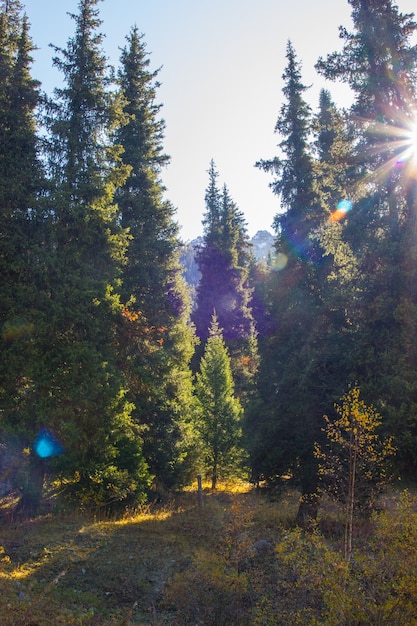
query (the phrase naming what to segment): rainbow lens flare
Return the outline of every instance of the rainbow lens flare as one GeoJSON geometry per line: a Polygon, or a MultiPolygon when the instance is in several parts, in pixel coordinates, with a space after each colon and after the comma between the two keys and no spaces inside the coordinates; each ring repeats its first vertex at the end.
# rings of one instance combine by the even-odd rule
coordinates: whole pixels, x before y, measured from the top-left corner
{"type": "Polygon", "coordinates": [[[352,209],[352,203],[351,201],[347,199],[342,199],[338,204],[335,211],[331,214],[330,219],[330,221],[336,222],[339,221],[345,217],[346,217],[347,213],[352,209]]]}

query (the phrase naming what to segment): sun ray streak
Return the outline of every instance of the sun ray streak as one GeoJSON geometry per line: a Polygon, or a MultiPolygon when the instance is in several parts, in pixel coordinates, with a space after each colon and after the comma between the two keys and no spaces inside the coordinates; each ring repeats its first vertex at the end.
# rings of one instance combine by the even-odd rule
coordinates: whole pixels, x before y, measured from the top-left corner
{"type": "Polygon", "coordinates": [[[373,168],[368,171],[364,181],[371,184],[379,182],[390,175],[394,171],[401,173],[405,186],[417,178],[417,114],[407,115],[403,112],[397,115],[397,123],[390,124],[373,120],[361,119],[357,118],[356,122],[361,125],[363,134],[367,137],[368,145],[362,153],[364,159],[374,160],[373,168]]]}

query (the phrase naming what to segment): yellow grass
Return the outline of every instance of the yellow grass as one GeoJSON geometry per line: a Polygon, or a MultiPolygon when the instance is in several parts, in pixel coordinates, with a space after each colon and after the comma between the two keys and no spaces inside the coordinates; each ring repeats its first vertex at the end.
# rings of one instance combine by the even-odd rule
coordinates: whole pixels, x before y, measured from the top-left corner
{"type": "MultiPolygon", "coordinates": [[[[326,610],[338,614],[341,595],[336,578],[344,570],[340,521],[337,510],[328,503],[320,516],[314,536],[293,530],[299,494],[289,489],[274,500],[243,482],[220,485],[214,493],[204,484],[204,507],[199,506],[195,485],[169,501],[130,512],[113,520],[78,514],[39,517],[33,521],[14,523],[8,518],[6,504],[0,511],[0,626],[51,626],[67,624],[99,626],[135,625],[172,626],[194,625],[209,626],[306,625],[339,623],[324,617],[326,610]]],[[[390,507],[395,529],[403,543],[405,535],[409,544],[404,544],[405,556],[392,554],[386,565],[397,585],[397,602],[402,583],[405,588],[411,584],[407,578],[400,582],[407,558],[412,572],[416,571],[412,546],[417,544],[417,522],[415,510],[409,508],[407,514],[398,509],[398,498],[390,497],[390,507]],[[400,527],[403,519],[407,520],[406,531],[400,527]]],[[[362,526],[362,554],[372,537],[374,521],[362,526]]],[[[351,595],[360,607],[360,589],[364,587],[364,580],[352,581],[351,595]]],[[[413,622],[412,608],[403,610],[407,626],[417,625],[417,615],[413,622]]],[[[381,532],[386,532],[391,518],[381,519],[381,532]]],[[[372,585],[376,576],[371,566],[363,565],[363,576],[367,575],[367,567],[372,574],[372,585]]],[[[387,612],[392,610],[388,588],[387,612]]],[[[392,535],[385,552],[394,545],[392,535]]],[[[377,588],[375,592],[381,599],[383,590],[377,588]]]]}

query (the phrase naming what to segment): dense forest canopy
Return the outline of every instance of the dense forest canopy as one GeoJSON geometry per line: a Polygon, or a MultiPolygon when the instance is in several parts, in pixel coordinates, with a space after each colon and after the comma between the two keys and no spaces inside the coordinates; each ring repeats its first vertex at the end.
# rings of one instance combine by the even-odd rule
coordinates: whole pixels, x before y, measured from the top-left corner
{"type": "Polygon", "coordinates": [[[274,220],[275,251],[260,263],[254,260],[244,218],[226,184],[220,189],[215,161],[208,164],[203,236],[196,254],[200,280],[195,292],[188,289],[180,262],[182,247],[173,205],[166,197],[160,171],[169,160],[163,146],[165,126],[157,99],[158,70],[152,70],[144,38],[134,25],[121,46],[119,67],[110,67],[105,53],[98,0],[80,0],[73,19],[74,32],[63,47],[54,46],[53,64],[62,75],[62,84],[47,96],[32,73],[33,42],[23,4],[18,0],[0,1],[0,297],[0,490],[20,490],[20,511],[33,516],[38,510],[45,484],[54,484],[75,505],[112,507],[145,501],[151,491],[181,488],[199,472],[211,473],[214,488],[220,471],[250,474],[256,483],[274,484],[290,479],[301,491],[299,519],[317,514],[319,463],[315,450],[323,445],[325,420],[337,420],[336,404],[351,388],[360,389],[367,406],[377,407],[379,434],[393,443],[396,476],[415,481],[417,469],[417,387],[416,382],[417,262],[417,53],[415,16],[402,14],[391,0],[348,0],[352,15],[352,32],[341,26],[342,49],[317,60],[316,71],[330,80],[348,84],[354,100],[350,109],[338,109],[329,90],[321,91],[316,111],[307,101],[301,61],[291,40],[287,42],[285,70],[280,85],[283,97],[276,124],[277,154],[256,164],[272,176],[271,190],[280,207],[274,220]]]}

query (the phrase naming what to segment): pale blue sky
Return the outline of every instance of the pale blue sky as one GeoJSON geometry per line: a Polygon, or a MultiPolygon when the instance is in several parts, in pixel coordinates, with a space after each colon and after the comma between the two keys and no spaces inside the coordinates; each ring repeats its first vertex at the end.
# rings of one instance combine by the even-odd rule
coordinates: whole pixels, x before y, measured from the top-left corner
{"type": "MultiPolygon", "coordinates": [[[[131,27],[135,24],[144,35],[153,70],[161,67],[159,78],[162,84],[157,94],[157,102],[163,104],[162,115],[166,122],[164,149],[171,157],[171,164],[161,173],[168,197],[177,209],[176,216],[184,241],[202,234],[202,219],[209,161],[213,158],[219,172],[220,184],[226,183],[232,196],[245,216],[251,237],[258,230],[272,230],[271,225],[280,204],[269,188],[270,177],[253,166],[257,160],[274,156],[279,138],[273,133],[282,100],[282,73],[286,65],[285,52],[287,40],[291,39],[302,65],[304,84],[312,86],[305,96],[316,111],[320,87],[327,86],[340,106],[349,101],[348,90],[326,83],[313,71],[317,58],[342,47],[337,31],[340,24],[351,29],[350,6],[346,0],[105,0],[99,3],[105,51],[111,63],[118,66],[120,50],[131,27]]],[[[77,13],[78,0],[22,0],[31,24],[31,35],[37,47],[32,75],[41,81],[44,89],[50,91],[60,79],[51,66],[53,52],[48,43],[64,47],[75,25],[66,12],[77,13]]],[[[417,11],[416,0],[397,0],[401,12],[417,11]]]]}

